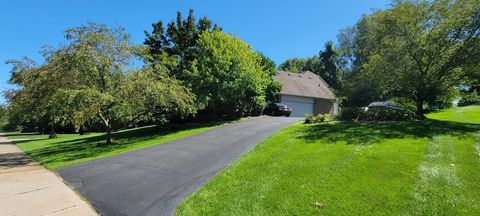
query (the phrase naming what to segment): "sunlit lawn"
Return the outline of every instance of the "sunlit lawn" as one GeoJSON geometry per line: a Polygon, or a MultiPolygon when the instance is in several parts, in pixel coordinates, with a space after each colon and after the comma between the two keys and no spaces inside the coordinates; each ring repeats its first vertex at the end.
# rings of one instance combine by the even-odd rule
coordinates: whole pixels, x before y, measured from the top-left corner
{"type": "Polygon", "coordinates": [[[188,124],[176,129],[166,130],[158,129],[153,126],[139,128],[120,131],[113,134],[114,145],[105,145],[105,138],[103,133],[89,133],[85,135],[71,134],[59,134],[57,139],[48,139],[48,135],[10,133],[6,135],[9,139],[28,138],[36,138],[36,140],[26,141],[17,141],[18,146],[27,153],[34,159],[50,169],[56,169],[64,166],[122,153],[150,146],[164,143],[169,141],[205,131],[223,123],[207,123],[203,124],[188,124]]]}
{"type": "Polygon", "coordinates": [[[467,106],[465,107],[458,107],[452,108],[438,112],[432,113],[428,115],[428,118],[435,119],[450,121],[469,123],[473,123],[480,124],[480,106],[467,106]]]}
{"type": "Polygon", "coordinates": [[[379,123],[343,123],[307,125],[303,124],[296,124],[273,135],[261,143],[248,154],[222,172],[181,204],[176,211],[176,215],[377,215],[480,215],[480,111],[480,106],[473,107],[454,108],[429,115],[431,119],[423,121],[379,123]]]}

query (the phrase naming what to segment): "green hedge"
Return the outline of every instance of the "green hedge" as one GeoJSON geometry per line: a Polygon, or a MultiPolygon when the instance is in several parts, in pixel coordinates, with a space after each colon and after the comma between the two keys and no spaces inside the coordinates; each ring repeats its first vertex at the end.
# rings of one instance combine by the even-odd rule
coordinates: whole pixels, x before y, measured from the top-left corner
{"type": "Polygon", "coordinates": [[[329,114],[321,114],[315,115],[309,114],[305,114],[305,119],[304,123],[306,124],[319,123],[331,121],[333,120],[333,115],[329,114]]]}
{"type": "Polygon", "coordinates": [[[339,114],[336,119],[338,120],[342,120],[371,121],[388,121],[407,120],[414,119],[414,113],[408,110],[404,109],[395,109],[384,107],[369,107],[366,111],[364,108],[356,107],[346,107],[342,108],[339,114]]]}
{"type": "Polygon", "coordinates": [[[458,106],[478,105],[480,105],[480,97],[477,92],[476,90],[471,93],[464,95],[464,97],[462,97],[458,104],[458,106]]]}

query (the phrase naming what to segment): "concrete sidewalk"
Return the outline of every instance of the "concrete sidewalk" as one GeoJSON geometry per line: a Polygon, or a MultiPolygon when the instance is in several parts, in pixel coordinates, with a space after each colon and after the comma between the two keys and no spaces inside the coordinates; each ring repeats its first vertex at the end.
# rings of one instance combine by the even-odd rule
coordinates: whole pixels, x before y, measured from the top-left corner
{"type": "Polygon", "coordinates": [[[97,215],[95,211],[66,185],[63,182],[61,178],[32,160],[13,143],[0,134],[0,215],[4,215],[8,216],[13,215],[19,216],[23,215],[27,216],[36,215],[97,215]]]}

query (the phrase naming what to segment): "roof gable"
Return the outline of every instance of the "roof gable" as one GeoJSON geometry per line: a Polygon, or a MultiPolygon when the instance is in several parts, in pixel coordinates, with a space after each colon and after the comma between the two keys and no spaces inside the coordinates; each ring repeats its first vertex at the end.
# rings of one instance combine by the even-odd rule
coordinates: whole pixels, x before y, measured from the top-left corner
{"type": "Polygon", "coordinates": [[[329,88],[328,84],[319,76],[309,71],[298,73],[294,73],[282,71],[278,71],[277,75],[274,78],[274,80],[279,82],[283,85],[280,94],[284,94],[301,96],[319,98],[330,99],[334,99],[336,98],[332,91],[329,88]]]}

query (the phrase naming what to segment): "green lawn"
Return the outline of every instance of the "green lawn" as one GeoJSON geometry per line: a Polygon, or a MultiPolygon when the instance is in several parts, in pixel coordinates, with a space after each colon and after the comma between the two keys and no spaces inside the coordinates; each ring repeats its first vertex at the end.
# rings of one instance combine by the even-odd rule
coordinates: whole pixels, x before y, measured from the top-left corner
{"type": "Polygon", "coordinates": [[[480,215],[480,128],[479,121],[480,106],[451,109],[429,115],[433,119],[411,122],[369,123],[336,123],[311,125],[297,124],[283,130],[266,139],[245,156],[218,175],[198,191],[181,203],[177,209],[176,215],[353,215],[480,215]]]}
{"type": "Polygon", "coordinates": [[[189,124],[173,130],[159,130],[152,126],[120,131],[113,134],[115,144],[111,145],[104,145],[104,133],[91,133],[81,136],[77,134],[59,134],[59,137],[54,139],[48,139],[48,135],[38,135],[32,134],[28,135],[15,133],[6,134],[9,139],[26,138],[37,138],[37,140],[25,141],[18,141],[16,142],[21,149],[26,152],[34,159],[49,169],[56,169],[65,166],[95,159],[122,153],[162,143],[194,134],[199,133],[222,124],[223,123],[210,123],[208,124],[189,124]]]}
{"type": "Polygon", "coordinates": [[[438,112],[427,114],[428,118],[441,120],[452,121],[467,123],[471,123],[480,124],[480,106],[468,106],[464,107],[458,107],[452,108],[438,112]]]}

